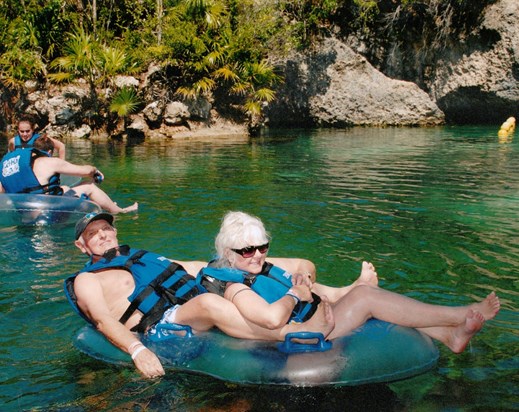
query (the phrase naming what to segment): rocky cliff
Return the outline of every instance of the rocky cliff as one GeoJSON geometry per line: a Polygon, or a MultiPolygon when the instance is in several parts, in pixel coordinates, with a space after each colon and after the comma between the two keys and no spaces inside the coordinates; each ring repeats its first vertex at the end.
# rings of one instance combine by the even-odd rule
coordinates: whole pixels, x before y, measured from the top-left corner
{"type": "MultiPolygon", "coordinates": [[[[265,108],[265,119],[260,119],[256,125],[292,127],[342,127],[360,125],[389,126],[423,126],[447,123],[499,123],[511,116],[519,117],[519,0],[498,0],[482,9],[472,30],[439,50],[427,51],[430,55],[425,62],[414,55],[416,46],[411,42],[386,42],[384,48],[378,43],[364,43],[352,34],[325,38],[313,48],[278,61],[278,66],[286,80],[277,93],[277,100],[265,108]]],[[[181,137],[204,134],[247,133],[247,121],[242,117],[222,116],[228,108],[216,105],[214,99],[199,99],[194,102],[178,102],[152,97],[160,94],[161,82],[153,81],[153,70],[139,78],[119,79],[129,85],[140,89],[146,98],[143,110],[105,135],[149,137],[181,137]]],[[[85,124],[81,102],[85,94],[85,88],[77,85],[59,89],[33,90],[28,84],[28,95],[19,108],[34,115],[51,136],[89,137],[93,135],[90,126],[85,124]]]]}
{"type": "Polygon", "coordinates": [[[285,85],[279,92],[277,101],[268,108],[267,115],[269,124],[275,126],[310,126],[341,127],[357,125],[393,126],[428,125],[438,125],[443,123],[444,115],[430,97],[414,83],[391,79],[376,69],[363,57],[337,39],[332,38],[324,40],[315,52],[296,55],[286,61],[284,69],[285,85]]]}
{"type": "Polygon", "coordinates": [[[447,51],[438,61],[430,81],[427,85],[430,95],[446,115],[447,121],[461,123],[499,123],[511,115],[516,117],[519,113],[519,0],[500,0],[486,9],[481,24],[473,34],[471,41],[462,43],[457,47],[447,51]]]}
{"type": "Polygon", "coordinates": [[[519,109],[519,0],[499,0],[483,9],[478,23],[471,32],[450,41],[447,46],[437,50],[425,50],[430,54],[426,60],[416,54],[417,43],[425,43],[425,38],[403,43],[400,38],[386,42],[383,47],[377,42],[366,44],[353,34],[339,38],[326,39],[313,51],[292,56],[280,65],[286,79],[285,86],[279,91],[279,98],[268,110],[268,119],[271,125],[331,126],[364,125],[435,125],[446,121],[450,123],[500,123],[510,116],[518,116],[519,109]],[[404,65],[417,65],[412,70],[404,65]],[[374,66],[368,61],[372,57],[374,66]]]}

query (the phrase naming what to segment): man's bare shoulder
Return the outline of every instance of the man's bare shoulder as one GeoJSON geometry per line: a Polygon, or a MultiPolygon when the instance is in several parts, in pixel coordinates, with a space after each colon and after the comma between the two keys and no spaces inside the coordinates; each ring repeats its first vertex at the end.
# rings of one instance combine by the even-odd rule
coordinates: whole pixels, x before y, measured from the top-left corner
{"type": "Polygon", "coordinates": [[[91,272],[80,272],[75,278],[74,283],[75,287],[84,283],[88,283],[93,282],[93,281],[98,282],[98,278],[95,273],[91,272]]]}

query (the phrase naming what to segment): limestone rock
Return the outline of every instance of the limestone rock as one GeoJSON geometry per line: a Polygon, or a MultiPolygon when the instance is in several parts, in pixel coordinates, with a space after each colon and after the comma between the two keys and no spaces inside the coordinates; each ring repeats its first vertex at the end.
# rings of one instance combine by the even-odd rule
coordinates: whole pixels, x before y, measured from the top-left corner
{"type": "Polygon", "coordinates": [[[485,10],[482,23],[473,36],[480,39],[470,47],[462,44],[458,50],[454,49],[438,62],[430,88],[431,94],[445,112],[448,119],[454,122],[470,123],[479,122],[499,122],[519,111],[519,26],[518,22],[519,4],[518,0],[499,0],[485,10]],[[485,43],[485,38],[489,44],[485,47],[480,46],[485,43]]]}
{"type": "Polygon", "coordinates": [[[175,102],[169,103],[166,107],[164,115],[164,123],[171,126],[174,125],[179,125],[186,121],[190,117],[190,113],[188,108],[183,102],[175,102]]]}
{"type": "Polygon", "coordinates": [[[411,125],[435,125],[442,124],[444,120],[443,114],[429,96],[414,83],[390,79],[374,68],[366,59],[338,40],[331,38],[324,41],[316,53],[306,56],[298,55],[286,62],[285,71],[285,86],[278,94],[279,100],[269,106],[268,117],[271,125],[287,125],[339,127],[355,125],[392,125],[396,126],[411,125]]]}

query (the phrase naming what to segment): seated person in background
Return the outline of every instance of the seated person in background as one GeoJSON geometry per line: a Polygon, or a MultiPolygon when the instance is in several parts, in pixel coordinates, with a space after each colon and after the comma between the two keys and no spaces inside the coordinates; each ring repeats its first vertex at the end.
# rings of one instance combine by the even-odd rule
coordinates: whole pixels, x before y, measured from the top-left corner
{"type": "MultiPolygon", "coordinates": [[[[8,143],[8,151],[13,151],[16,149],[28,149],[33,148],[36,140],[42,136],[34,132],[35,126],[34,122],[27,116],[20,118],[18,125],[18,135],[10,139],[8,143]]],[[[54,147],[57,152],[59,158],[65,159],[65,145],[60,141],[56,139],[49,138],[53,143],[54,147]]]]}
{"type": "Polygon", "coordinates": [[[165,373],[157,356],[142,344],[136,332],[147,333],[160,339],[160,329],[156,324],[173,323],[191,326],[195,332],[207,331],[215,326],[230,336],[246,339],[271,340],[283,340],[286,333],[302,331],[319,332],[327,335],[334,326],[329,304],[323,301],[310,322],[283,326],[273,330],[260,327],[244,319],[232,303],[215,294],[207,293],[201,294],[194,277],[188,274],[198,272],[207,262],[188,262],[174,261],[154,253],[119,245],[116,230],[113,226],[113,216],[107,213],[90,213],[77,222],[75,230],[75,245],[90,258],[84,268],[65,281],[65,292],[70,302],[79,314],[96,327],[109,341],[122,350],[130,354],[138,370],[146,377],[158,377],[165,373]]]}
{"type": "MultiPolygon", "coordinates": [[[[283,270],[265,262],[270,239],[260,219],[242,212],[229,212],[223,219],[215,244],[218,258],[199,274],[197,281],[208,290],[220,294],[233,303],[248,321],[267,328],[278,328],[290,321],[305,321],[312,318],[314,302],[319,301],[319,294],[330,291],[317,283],[296,286],[292,284],[289,265],[283,265],[283,270]],[[216,280],[220,279],[224,287],[218,287],[216,280]]],[[[494,318],[500,309],[500,301],[493,291],[483,301],[465,306],[452,307],[428,304],[379,288],[375,285],[376,272],[374,272],[361,282],[330,299],[335,326],[327,338],[332,339],[344,335],[361,326],[371,317],[403,326],[415,328],[440,341],[456,353],[462,352],[470,340],[482,327],[485,321],[494,318]]]]}
{"type": "Polygon", "coordinates": [[[26,193],[73,196],[81,197],[83,195],[99,205],[103,209],[113,213],[124,213],[137,210],[138,204],[134,204],[125,208],[120,207],[102,190],[93,181],[103,179],[103,174],[93,166],[87,165],[76,165],[56,157],[52,157],[53,143],[48,137],[42,136],[34,142],[34,149],[16,149],[6,154],[1,161],[2,172],[0,176],[0,192],[13,193],[26,193]],[[82,182],[72,188],[65,186],[60,186],[60,174],[64,174],[93,179],[87,182],[82,182]]]}

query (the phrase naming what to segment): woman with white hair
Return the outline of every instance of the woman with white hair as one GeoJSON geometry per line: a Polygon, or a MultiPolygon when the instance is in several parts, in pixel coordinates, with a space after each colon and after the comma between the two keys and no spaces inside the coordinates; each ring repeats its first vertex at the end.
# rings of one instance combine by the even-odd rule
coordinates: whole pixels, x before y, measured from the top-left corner
{"type": "Polygon", "coordinates": [[[445,306],[428,304],[377,287],[376,273],[372,265],[364,262],[361,277],[348,288],[333,288],[317,283],[312,283],[308,277],[300,276],[301,260],[273,258],[265,262],[271,239],[260,219],[243,212],[229,212],[223,218],[220,230],[215,241],[217,259],[199,273],[199,282],[210,292],[217,293],[234,303],[245,318],[254,323],[270,329],[292,322],[303,322],[312,317],[321,298],[325,295],[331,302],[335,326],[327,338],[332,339],[344,335],[361,326],[371,317],[403,326],[416,328],[431,337],[440,341],[456,353],[462,352],[470,340],[482,327],[485,321],[494,318],[500,309],[500,301],[493,291],[483,301],[464,306],[445,306]]]}

